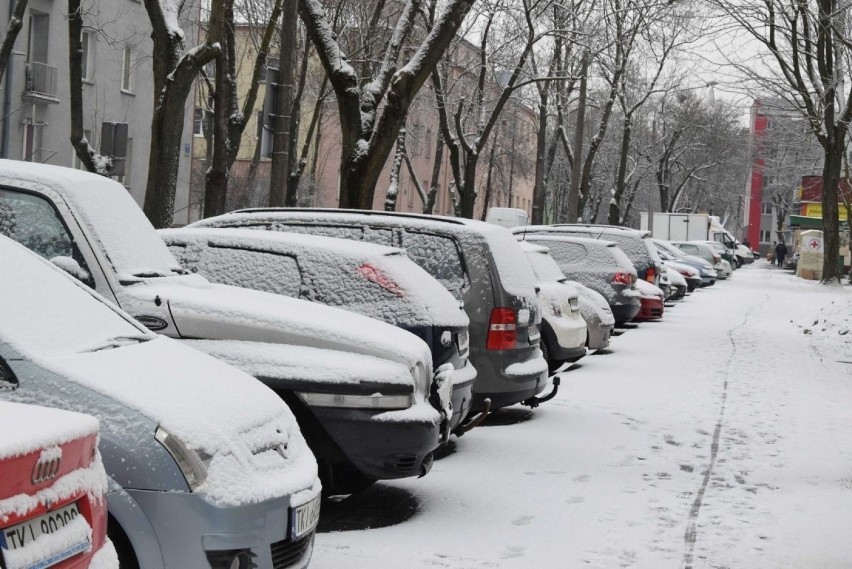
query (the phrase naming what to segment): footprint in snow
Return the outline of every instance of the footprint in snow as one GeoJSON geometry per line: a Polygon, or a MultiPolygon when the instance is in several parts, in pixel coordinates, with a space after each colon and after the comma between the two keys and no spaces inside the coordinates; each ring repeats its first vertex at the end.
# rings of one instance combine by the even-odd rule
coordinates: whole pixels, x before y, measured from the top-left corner
{"type": "Polygon", "coordinates": [[[585,502],[585,498],[582,496],[571,496],[565,500],[566,503],[571,504],[579,504],[585,502]]]}
{"type": "Polygon", "coordinates": [[[510,523],[516,526],[522,526],[529,525],[534,518],[534,516],[529,515],[525,515],[517,518],[510,523]]]}
{"type": "Polygon", "coordinates": [[[590,476],[586,474],[575,476],[572,480],[577,483],[584,483],[589,481],[591,477],[590,476]]]}
{"type": "Polygon", "coordinates": [[[506,546],[504,551],[501,555],[502,560],[503,559],[517,558],[524,555],[526,548],[521,546],[506,546]]]}

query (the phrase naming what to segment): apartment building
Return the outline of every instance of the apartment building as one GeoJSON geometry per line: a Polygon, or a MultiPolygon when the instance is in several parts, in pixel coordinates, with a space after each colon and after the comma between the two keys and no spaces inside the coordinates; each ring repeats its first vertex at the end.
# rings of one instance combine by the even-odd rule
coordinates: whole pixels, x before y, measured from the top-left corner
{"type": "MultiPolygon", "coordinates": [[[[123,183],[139,204],[143,203],[148,169],[154,99],[153,87],[151,30],[147,12],[140,0],[84,0],[83,63],[83,117],[87,139],[98,150],[116,157],[116,180],[123,183]]],[[[0,117],[0,157],[81,168],[70,142],[71,127],[69,82],[67,2],[56,0],[29,0],[24,20],[8,65],[0,96],[3,111],[0,117]]],[[[192,97],[189,97],[185,136],[175,204],[175,223],[187,222],[189,191],[189,173],[192,130],[192,97]]],[[[184,29],[188,38],[195,37],[195,22],[199,21],[201,0],[188,0],[183,10],[188,24],[184,29]]],[[[0,0],[0,29],[6,29],[15,4],[14,0],[0,0]]]]}

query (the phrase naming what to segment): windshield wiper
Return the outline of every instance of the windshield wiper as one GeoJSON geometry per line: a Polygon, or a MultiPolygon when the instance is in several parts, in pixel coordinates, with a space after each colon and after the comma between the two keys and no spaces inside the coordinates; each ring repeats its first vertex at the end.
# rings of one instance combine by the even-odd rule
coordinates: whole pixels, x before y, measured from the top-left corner
{"type": "Polygon", "coordinates": [[[82,352],[93,352],[120,347],[128,345],[146,342],[152,339],[152,336],[142,335],[123,335],[113,337],[88,349],[82,350],[82,352]]]}

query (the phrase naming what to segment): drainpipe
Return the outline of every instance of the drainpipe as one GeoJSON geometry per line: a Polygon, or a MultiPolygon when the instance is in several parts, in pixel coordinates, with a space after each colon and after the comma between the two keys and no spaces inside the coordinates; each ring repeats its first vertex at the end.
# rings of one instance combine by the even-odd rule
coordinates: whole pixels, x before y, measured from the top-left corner
{"type": "MultiPolygon", "coordinates": [[[[9,124],[11,109],[11,103],[10,92],[12,88],[12,80],[14,68],[13,64],[14,60],[14,48],[9,56],[5,74],[5,87],[3,93],[3,121],[2,130],[0,130],[0,154],[4,158],[8,158],[9,154],[8,150],[9,144],[9,124]]],[[[14,14],[15,3],[10,0],[9,5],[8,21],[11,21],[14,14]]]]}

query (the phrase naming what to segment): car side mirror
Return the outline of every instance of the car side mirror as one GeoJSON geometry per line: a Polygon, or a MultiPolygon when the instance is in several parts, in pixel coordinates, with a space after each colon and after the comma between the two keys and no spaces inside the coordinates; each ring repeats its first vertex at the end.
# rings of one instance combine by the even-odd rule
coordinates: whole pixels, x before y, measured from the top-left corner
{"type": "Polygon", "coordinates": [[[52,263],[70,275],[84,283],[88,284],[91,280],[91,275],[73,258],[66,256],[55,256],[50,259],[51,263],[52,263]]]}
{"type": "Polygon", "coordinates": [[[18,382],[15,375],[2,356],[0,356],[0,392],[11,391],[18,387],[18,382]]]}

